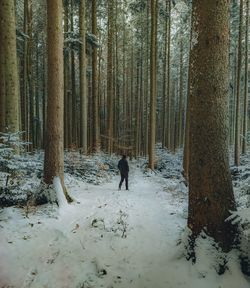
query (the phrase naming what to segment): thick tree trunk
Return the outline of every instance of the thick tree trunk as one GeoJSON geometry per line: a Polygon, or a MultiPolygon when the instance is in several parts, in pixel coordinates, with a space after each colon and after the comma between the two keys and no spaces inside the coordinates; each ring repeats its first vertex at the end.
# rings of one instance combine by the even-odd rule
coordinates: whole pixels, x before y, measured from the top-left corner
{"type": "Polygon", "coordinates": [[[191,68],[190,75],[190,148],[189,189],[189,204],[188,227],[192,230],[194,238],[203,230],[209,235],[215,239],[225,251],[229,250],[233,242],[235,230],[230,221],[226,222],[226,218],[230,216],[230,211],[236,210],[235,205],[232,185],[229,167],[228,146],[228,84],[229,26],[229,2],[225,0],[213,1],[193,0],[192,25],[192,43],[190,61],[191,68]]]}
{"type": "Polygon", "coordinates": [[[86,15],[85,8],[86,10],[85,0],[81,0],[80,7],[79,15],[80,27],[80,37],[81,41],[80,60],[80,146],[82,149],[82,151],[85,155],[87,152],[87,140],[88,132],[87,134],[88,129],[87,120],[88,120],[87,115],[88,100],[87,97],[87,79],[86,74],[87,66],[86,43],[86,21],[85,19],[86,15]]]}
{"type": "Polygon", "coordinates": [[[2,0],[0,3],[0,7],[2,18],[2,24],[3,40],[4,38],[3,45],[5,61],[5,78],[6,108],[6,113],[5,115],[7,131],[10,132],[16,132],[20,130],[19,123],[19,87],[18,72],[17,63],[16,40],[16,33],[15,10],[15,0],[2,0]]]}
{"type": "Polygon", "coordinates": [[[64,90],[63,81],[63,44],[62,21],[62,0],[57,0],[51,1],[47,0],[48,26],[47,47],[48,45],[48,91],[47,114],[46,137],[44,171],[44,182],[52,185],[54,177],[59,176],[64,187],[64,158],[63,135],[63,95],[64,90]]]}

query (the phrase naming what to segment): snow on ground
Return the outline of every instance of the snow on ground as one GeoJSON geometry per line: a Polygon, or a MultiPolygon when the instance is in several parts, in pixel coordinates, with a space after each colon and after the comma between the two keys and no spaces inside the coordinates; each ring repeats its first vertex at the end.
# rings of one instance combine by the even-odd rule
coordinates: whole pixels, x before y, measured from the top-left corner
{"type": "Polygon", "coordinates": [[[54,206],[46,205],[28,210],[11,207],[0,210],[0,288],[12,287],[25,288],[29,287],[66,288],[113,288],[225,288],[245,288],[250,287],[250,280],[241,273],[235,250],[229,254],[228,270],[221,277],[216,273],[213,260],[217,257],[215,251],[211,251],[209,240],[201,238],[197,261],[195,265],[185,259],[183,245],[177,245],[186,225],[187,207],[187,194],[185,186],[179,180],[165,179],[158,174],[144,174],[136,165],[131,165],[130,179],[130,191],[117,190],[119,180],[118,176],[113,177],[111,182],[102,184],[98,186],[88,183],[84,183],[77,179],[67,175],[66,182],[69,191],[76,201],[72,204],[58,208],[54,206]]]}

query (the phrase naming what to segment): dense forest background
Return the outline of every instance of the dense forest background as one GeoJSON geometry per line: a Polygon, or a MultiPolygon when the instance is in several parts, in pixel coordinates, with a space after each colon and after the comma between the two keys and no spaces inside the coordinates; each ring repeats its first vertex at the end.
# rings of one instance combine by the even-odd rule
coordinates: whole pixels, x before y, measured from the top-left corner
{"type": "MultiPolygon", "coordinates": [[[[184,146],[187,127],[186,123],[188,102],[189,86],[189,57],[191,44],[191,1],[158,1],[153,12],[149,1],[87,1],[83,3],[73,1],[63,1],[63,29],[64,93],[64,149],[80,149],[84,154],[101,149],[110,152],[123,152],[134,157],[149,154],[150,139],[149,135],[155,128],[155,140],[172,151],[184,146]],[[157,71],[154,95],[155,99],[151,99],[150,80],[152,69],[157,71]],[[152,68],[151,57],[152,33],[154,33],[155,63],[152,68]],[[151,19],[154,15],[156,28],[152,31],[151,19]]],[[[24,131],[23,138],[30,143],[29,150],[44,148],[46,125],[48,76],[47,71],[47,30],[46,1],[18,0],[15,4],[15,13],[4,14],[8,18],[2,28],[9,38],[13,36],[10,32],[11,25],[16,25],[16,37],[18,78],[14,83],[16,92],[16,99],[4,101],[3,79],[1,75],[1,131],[15,132],[24,131]]],[[[246,152],[247,127],[249,123],[248,76],[249,63],[248,42],[248,17],[249,5],[248,1],[231,1],[230,10],[230,87],[228,95],[228,109],[230,117],[230,145],[235,147],[235,162],[239,165],[239,155],[246,152]]],[[[1,41],[8,52],[7,58],[15,57],[15,39],[1,41]]],[[[15,76],[13,64],[10,68],[11,77],[15,76]]]]}

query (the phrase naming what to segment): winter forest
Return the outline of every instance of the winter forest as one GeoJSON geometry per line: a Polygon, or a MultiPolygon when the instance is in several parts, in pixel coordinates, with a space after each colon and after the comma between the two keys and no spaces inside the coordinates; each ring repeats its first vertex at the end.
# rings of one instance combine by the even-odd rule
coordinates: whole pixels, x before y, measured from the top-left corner
{"type": "Polygon", "coordinates": [[[12,0],[0,0],[0,288],[229,288],[250,288],[250,69],[249,42],[250,0],[12,0]]]}

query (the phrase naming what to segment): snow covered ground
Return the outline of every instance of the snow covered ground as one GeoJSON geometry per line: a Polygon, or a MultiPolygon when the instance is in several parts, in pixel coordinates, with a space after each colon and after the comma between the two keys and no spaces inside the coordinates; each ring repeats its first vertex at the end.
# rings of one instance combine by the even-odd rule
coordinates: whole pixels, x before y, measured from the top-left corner
{"type": "Polygon", "coordinates": [[[72,176],[66,175],[66,183],[70,193],[76,200],[72,205],[63,203],[59,210],[56,206],[46,205],[28,210],[11,207],[0,210],[0,288],[12,287],[23,288],[27,287],[68,288],[131,288],[245,288],[250,287],[250,279],[243,275],[240,269],[237,252],[233,250],[228,256],[228,270],[220,277],[216,272],[215,260],[218,256],[216,250],[212,250],[208,239],[199,238],[197,263],[193,264],[185,259],[183,244],[177,245],[180,239],[185,239],[185,231],[187,212],[187,192],[183,183],[177,179],[167,179],[157,174],[143,174],[141,169],[135,165],[131,165],[130,179],[130,191],[117,191],[119,176],[114,176],[109,183],[105,183],[97,186],[89,183],[84,183],[72,176]]]}

